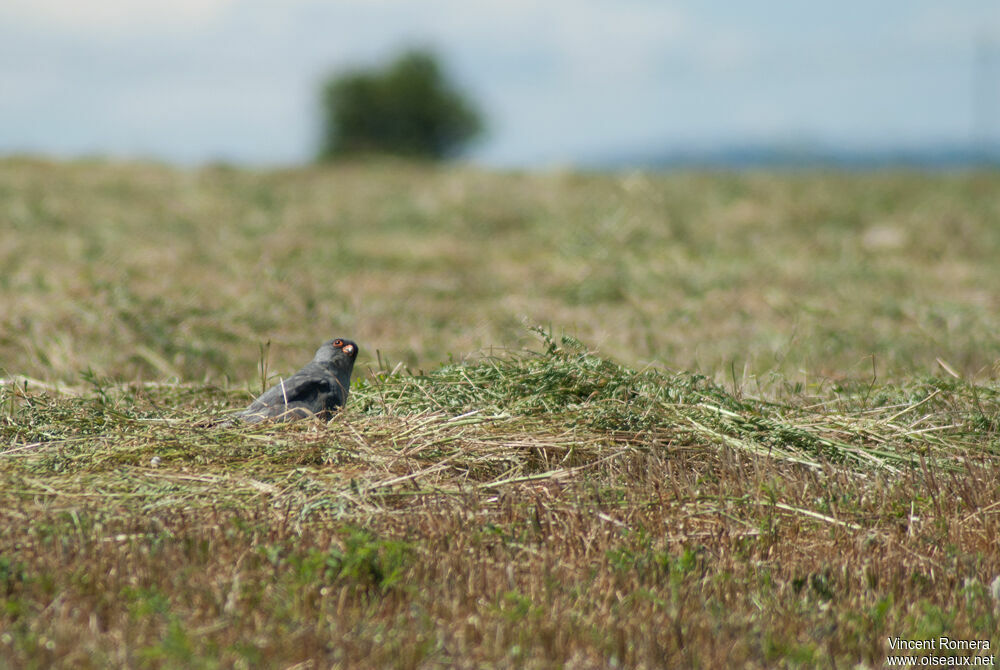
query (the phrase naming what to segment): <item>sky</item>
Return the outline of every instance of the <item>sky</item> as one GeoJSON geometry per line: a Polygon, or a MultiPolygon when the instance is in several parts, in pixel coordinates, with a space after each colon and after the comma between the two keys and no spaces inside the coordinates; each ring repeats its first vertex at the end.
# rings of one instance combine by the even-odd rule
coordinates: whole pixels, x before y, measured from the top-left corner
{"type": "Polygon", "coordinates": [[[672,2],[668,0],[282,0],[5,0],[0,5],[0,154],[35,153],[61,157],[88,155],[149,158],[183,164],[223,161],[256,165],[286,165],[312,160],[318,146],[320,85],[325,77],[347,67],[380,65],[410,46],[430,47],[439,54],[451,78],[474,99],[487,118],[488,132],[467,154],[470,160],[497,167],[535,167],[593,161],[601,157],[742,145],[826,145],[859,151],[1000,141],[1000,78],[1000,4],[994,0],[892,0],[816,3],[799,0],[672,2]]]}

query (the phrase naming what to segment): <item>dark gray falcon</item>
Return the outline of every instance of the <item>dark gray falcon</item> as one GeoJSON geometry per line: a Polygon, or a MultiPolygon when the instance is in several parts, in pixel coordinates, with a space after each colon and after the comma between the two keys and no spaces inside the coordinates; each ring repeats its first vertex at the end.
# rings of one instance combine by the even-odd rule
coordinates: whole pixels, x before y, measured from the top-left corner
{"type": "Polygon", "coordinates": [[[337,338],[323,343],[317,351],[313,359],[300,370],[290,377],[281,381],[258,397],[238,417],[252,423],[267,419],[293,420],[315,415],[328,419],[335,410],[345,405],[348,395],[352,371],[358,352],[358,347],[353,341],[337,338]]]}

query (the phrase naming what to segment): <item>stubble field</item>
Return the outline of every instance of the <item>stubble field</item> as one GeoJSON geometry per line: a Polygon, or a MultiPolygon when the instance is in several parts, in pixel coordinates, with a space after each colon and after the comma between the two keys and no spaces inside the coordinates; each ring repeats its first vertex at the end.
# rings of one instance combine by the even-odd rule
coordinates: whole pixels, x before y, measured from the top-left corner
{"type": "Polygon", "coordinates": [[[515,174],[381,162],[263,172],[216,166],[184,171],[150,164],[57,163],[25,158],[0,160],[0,667],[882,667],[894,641],[957,639],[991,648],[934,651],[936,655],[993,656],[1000,641],[1000,341],[1000,175],[993,173],[515,174]],[[218,420],[309,359],[321,340],[349,336],[362,347],[348,407],[329,422],[227,427],[218,420]]]}

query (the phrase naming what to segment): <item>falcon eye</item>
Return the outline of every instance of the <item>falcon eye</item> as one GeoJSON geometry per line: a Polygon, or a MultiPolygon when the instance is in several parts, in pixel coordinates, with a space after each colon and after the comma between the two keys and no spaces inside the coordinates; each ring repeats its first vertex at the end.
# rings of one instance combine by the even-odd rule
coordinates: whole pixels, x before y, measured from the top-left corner
{"type": "Polygon", "coordinates": [[[336,347],[342,347],[344,343],[341,339],[336,339],[332,344],[336,347]]]}

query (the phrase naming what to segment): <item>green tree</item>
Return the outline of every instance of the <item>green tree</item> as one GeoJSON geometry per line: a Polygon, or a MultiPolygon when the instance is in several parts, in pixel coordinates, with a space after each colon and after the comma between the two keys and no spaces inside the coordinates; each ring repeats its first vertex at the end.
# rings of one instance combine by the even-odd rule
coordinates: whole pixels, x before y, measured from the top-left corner
{"type": "Polygon", "coordinates": [[[427,51],[415,50],[403,54],[383,69],[354,70],[331,77],[323,86],[323,135],[319,158],[326,160],[357,153],[384,153],[439,160],[456,155],[483,130],[482,118],[472,103],[447,80],[435,56],[427,51]]]}

